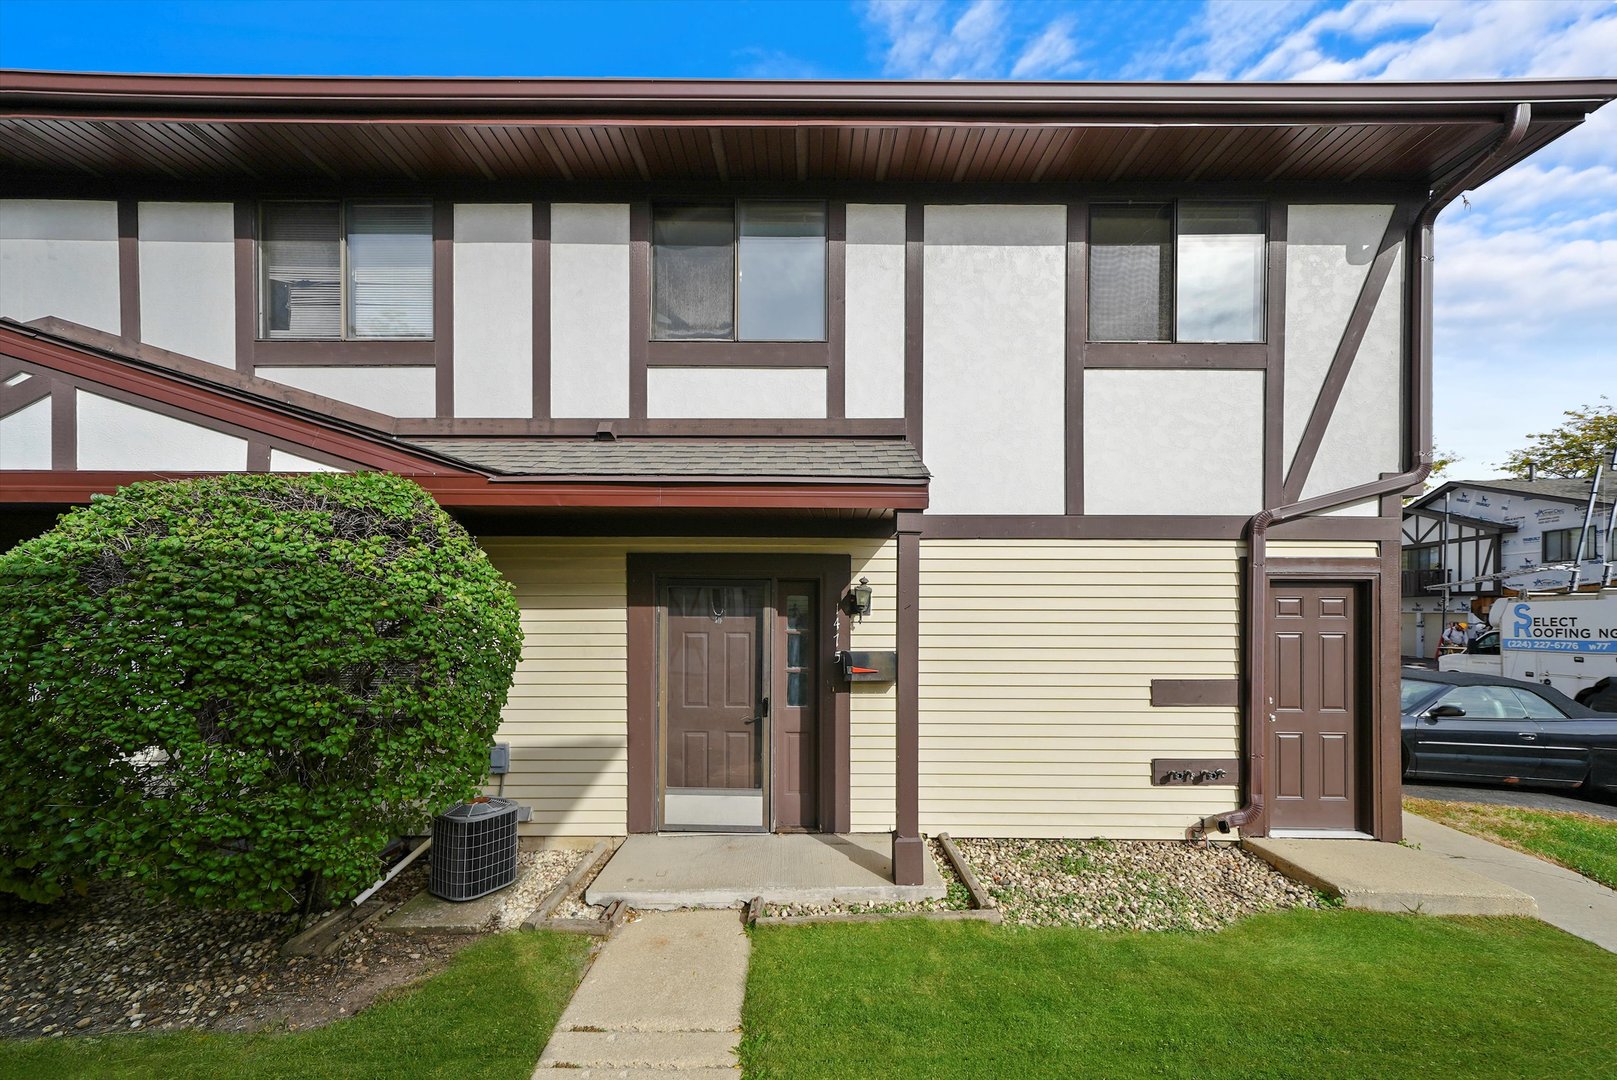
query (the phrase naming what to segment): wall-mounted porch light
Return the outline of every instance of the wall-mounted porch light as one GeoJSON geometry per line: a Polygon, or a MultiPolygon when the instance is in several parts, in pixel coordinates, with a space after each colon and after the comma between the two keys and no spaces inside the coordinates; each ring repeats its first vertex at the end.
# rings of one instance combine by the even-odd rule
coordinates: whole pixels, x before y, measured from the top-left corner
{"type": "Polygon", "coordinates": [[[856,616],[861,620],[871,612],[873,591],[868,582],[868,578],[860,577],[858,585],[850,588],[843,602],[843,609],[849,616],[856,616]]]}

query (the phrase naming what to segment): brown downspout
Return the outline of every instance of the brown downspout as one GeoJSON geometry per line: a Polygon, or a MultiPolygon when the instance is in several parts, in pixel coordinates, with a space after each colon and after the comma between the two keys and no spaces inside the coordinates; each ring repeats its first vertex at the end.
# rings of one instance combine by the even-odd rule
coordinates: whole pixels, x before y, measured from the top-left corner
{"type": "Polygon", "coordinates": [[[1412,412],[1406,427],[1409,436],[1408,457],[1414,467],[1365,484],[1261,511],[1247,522],[1248,566],[1242,633],[1245,662],[1244,737],[1246,744],[1246,801],[1239,809],[1204,818],[1187,829],[1187,840],[1201,840],[1212,827],[1222,834],[1261,820],[1265,812],[1263,777],[1267,729],[1265,621],[1268,599],[1266,564],[1267,532],[1271,525],[1367,499],[1402,493],[1425,480],[1431,468],[1430,396],[1432,384],[1431,283],[1433,228],[1437,215],[1503,157],[1509,156],[1525,135],[1532,117],[1530,104],[1515,104],[1499,138],[1453,181],[1433,190],[1410,226],[1409,243],[1416,255],[1410,263],[1410,314],[1406,329],[1406,347],[1412,359],[1408,392],[1412,412]]]}

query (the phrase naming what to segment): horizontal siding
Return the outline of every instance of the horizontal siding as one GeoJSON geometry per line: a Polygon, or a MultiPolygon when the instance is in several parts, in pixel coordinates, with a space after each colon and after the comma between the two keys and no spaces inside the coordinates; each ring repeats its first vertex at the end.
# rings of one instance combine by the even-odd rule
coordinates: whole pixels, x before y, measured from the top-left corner
{"type": "Polygon", "coordinates": [[[1023,542],[922,539],[920,572],[920,814],[922,830],[972,836],[1179,838],[1194,820],[1235,806],[1235,789],[1152,788],[1148,762],[1158,756],[1235,756],[1238,746],[1237,710],[1152,708],[1149,686],[1152,678],[1224,678],[1238,675],[1239,545],[1232,542],[1045,540],[1023,542]]]}
{"type": "MultiPolygon", "coordinates": [[[[627,555],[631,552],[849,554],[853,579],[866,576],[875,592],[874,611],[852,630],[854,648],[887,649],[894,647],[895,545],[890,541],[858,539],[668,538],[483,538],[480,543],[513,586],[521,611],[524,645],[497,738],[512,745],[511,771],[491,788],[532,807],[532,819],[523,832],[538,835],[613,835],[627,831],[627,555]]],[[[890,829],[893,818],[893,688],[859,686],[850,697],[854,749],[851,782],[853,827],[860,831],[890,829]]]]}

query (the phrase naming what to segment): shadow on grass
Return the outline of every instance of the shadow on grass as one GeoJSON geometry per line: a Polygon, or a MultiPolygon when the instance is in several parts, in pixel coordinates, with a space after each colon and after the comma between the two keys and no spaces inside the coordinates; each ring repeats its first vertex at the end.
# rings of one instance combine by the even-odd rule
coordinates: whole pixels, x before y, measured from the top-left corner
{"type": "Polygon", "coordinates": [[[82,1078],[192,1078],[210,1080],[314,1077],[389,1080],[432,1078],[469,1080],[527,1080],[555,1024],[582,975],[589,943],[579,936],[536,932],[498,934],[466,948],[446,971],[410,989],[403,990],[350,1019],[305,1032],[244,1035],[184,1033],[28,1040],[0,1045],[0,1079],[37,1080],[54,1076],[82,1078]]]}

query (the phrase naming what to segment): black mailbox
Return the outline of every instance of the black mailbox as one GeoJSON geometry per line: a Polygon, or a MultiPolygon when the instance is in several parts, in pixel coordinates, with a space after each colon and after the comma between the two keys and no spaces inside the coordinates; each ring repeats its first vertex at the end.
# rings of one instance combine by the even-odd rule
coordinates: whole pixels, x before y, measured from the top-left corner
{"type": "Polygon", "coordinates": [[[890,683],[896,681],[896,651],[842,651],[837,654],[843,679],[851,683],[869,682],[890,683]]]}

